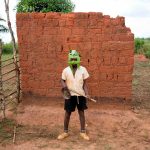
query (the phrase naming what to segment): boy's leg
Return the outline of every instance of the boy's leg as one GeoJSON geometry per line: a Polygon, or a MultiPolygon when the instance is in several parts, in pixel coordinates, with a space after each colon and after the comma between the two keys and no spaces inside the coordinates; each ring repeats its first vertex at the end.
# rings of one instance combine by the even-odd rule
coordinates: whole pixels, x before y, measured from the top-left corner
{"type": "Polygon", "coordinates": [[[71,114],[71,112],[67,112],[66,110],[64,120],[64,132],[68,132],[68,128],[71,114]]]}
{"type": "Polygon", "coordinates": [[[81,128],[81,132],[85,132],[85,119],[84,110],[78,110],[80,122],[81,128]]]}
{"type": "Polygon", "coordinates": [[[58,140],[61,140],[69,136],[68,132],[68,128],[71,114],[71,112],[67,112],[66,110],[64,118],[64,132],[57,137],[58,140]]]}
{"type": "Polygon", "coordinates": [[[89,136],[86,134],[85,125],[85,119],[84,110],[78,110],[80,120],[81,128],[80,136],[84,139],[87,140],[89,140],[89,136]]]}

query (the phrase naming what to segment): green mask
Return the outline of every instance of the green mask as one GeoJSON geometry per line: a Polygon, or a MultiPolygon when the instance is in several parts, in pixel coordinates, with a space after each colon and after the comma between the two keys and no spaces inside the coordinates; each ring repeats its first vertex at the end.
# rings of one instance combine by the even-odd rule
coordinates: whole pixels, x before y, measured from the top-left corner
{"type": "Polygon", "coordinates": [[[70,50],[69,54],[68,55],[68,63],[71,68],[72,68],[72,65],[77,65],[77,67],[80,67],[80,58],[79,53],[75,50],[70,50]]]}

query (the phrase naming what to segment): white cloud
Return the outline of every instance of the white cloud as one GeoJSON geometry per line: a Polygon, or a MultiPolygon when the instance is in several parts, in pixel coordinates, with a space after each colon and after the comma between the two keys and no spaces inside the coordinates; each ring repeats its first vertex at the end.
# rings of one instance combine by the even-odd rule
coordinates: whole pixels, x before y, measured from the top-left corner
{"type": "Polygon", "coordinates": [[[125,18],[125,20],[126,26],[131,28],[132,33],[134,33],[135,37],[150,37],[150,27],[149,29],[150,21],[150,1],[148,0],[72,0],[72,1],[76,6],[75,8],[75,12],[101,12],[106,15],[110,15],[112,17],[120,16],[124,16],[125,18]]]}
{"type": "MultiPolygon", "coordinates": [[[[109,15],[112,17],[120,16],[124,16],[125,18],[126,26],[131,28],[131,30],[135,35],[135,37],[150,37],[150,27],[149,29],[150,21],[150,0],[72,0],[72,1],[75,5],[75,12],[101,12],[105,15],[109,15]]],[[[10,15],[13,29],[16,35],[15,15],[15,11],[13,11],[18,1],[19,0],[10,0],[10,15]]],[[[0,0],[0,4],[1,8],[0,13],[0,17],[6,19],[4,4],[3,0],[0,0]]],[[[2,34],[0,37],[2,37],[5,42],[9,42],[11,39],[9,34],[2,34]]]]}
{"type": "MultiPolygon", "coordinates": [[[[9,5],[10,9],[9,7],[10,13],[10,19],[12,24],[12,28],[14,32],[16,38],[17,40],[16,31],[16,11],[14,10],[17,3],[16,4],[17,0],[10,0],[9,5]]],[[[1,8],[0,13],[0,17],[6,20],[7,20],[6,13],[5,14],[5,9],[4,0],[0,0],[0,4],[1,8]]],[[[0,38],[3,38],[1,39],[5,42],[10,42],[11,40],[11,38],[10,33],[4,33],[6,34],[1,33],[0,38]]],[[[1,21],[1,24],[5,24],[3,25],[7,26],[7,23],[2,23],[1,21]]]]}

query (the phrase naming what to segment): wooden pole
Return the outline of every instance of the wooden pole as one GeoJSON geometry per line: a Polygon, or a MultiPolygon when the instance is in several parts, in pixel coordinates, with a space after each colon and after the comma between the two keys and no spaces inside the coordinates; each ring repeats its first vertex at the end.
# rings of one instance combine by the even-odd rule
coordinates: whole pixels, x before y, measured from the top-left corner
{"type": "Polygon", "coordinates": [[[3,112],[3,117],[6,118],[5,109],[5,101],[3,88],[2,75],[2,60],[1,62],[2,58],[2,42],[0,38],[0,106],[3,112]]]}

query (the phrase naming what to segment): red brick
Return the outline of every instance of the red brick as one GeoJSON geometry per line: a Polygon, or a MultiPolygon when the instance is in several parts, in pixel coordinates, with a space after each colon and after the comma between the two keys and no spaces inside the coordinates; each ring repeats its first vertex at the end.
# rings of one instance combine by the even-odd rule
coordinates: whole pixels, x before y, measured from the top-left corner
{"type": "Polygon", "coordinates": [[[88,27],[88,20],[86,19],[82,19],[78,20],[74,20],[74,27],[77,27],[84,28],[88,27]]]}
{"type": "Polygon", "coordinates": [[[53,12],[50,12],[46,13],[46,14],[45,18],[48,19],[59,19],[61,15],[60,13],[53,12]]]}
{"type": "Polygon", "coordinates": [[[72,30],[72,34],[75,35],[85,35],[86,34],[86,30],[82,28],[83,29],[77,28],[73,28],[72,30]]]}
{"type": "Polygon", "coordinates": [[[122,64],[127,64],[127,58],[123,57],[119,57],[119,63],[122,64]]]}
{"type": "Polygon", "coordinates": [[[88,19],[89,15],[88,13],[77,12],[76,14],[75,12],[74,18],[77,19],[88,19]]]}

